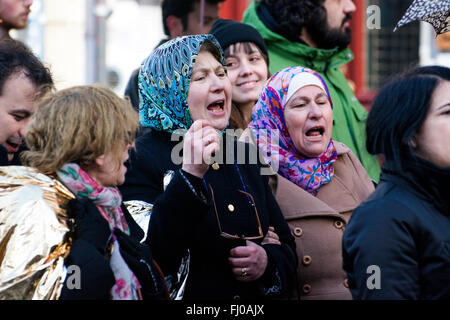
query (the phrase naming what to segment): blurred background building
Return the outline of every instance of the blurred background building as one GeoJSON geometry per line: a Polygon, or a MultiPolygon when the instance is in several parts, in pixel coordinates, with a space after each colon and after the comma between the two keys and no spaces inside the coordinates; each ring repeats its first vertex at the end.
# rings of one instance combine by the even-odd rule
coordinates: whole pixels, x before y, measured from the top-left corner
{"type": "Polygon", "coordinates": [[[151,51],[163,36],[163,31],[160,4],[161,0],[34,0],[28,28],[18,33],[16,37],[25,41],[43,61],[49,65],[55,77],[58,89],[74,85],[100,83],[109,87],[122,94],[130,74],[151,51]]]}
{"type": "MultiPolygon", "coordinates": [[[[28,28],[13,35],[27,43],[40,58],[49,65],[55,76],[58,89],[74,85],[100,83],[107,86],[122,95],[130,74],[153,49],[164,36],[161,13],[161,0],[34,0],[28,28]]],[[[346,67],[346,75],[353,84],[357,95],[365,105],[369,106],[377,89],[391,77],[411,66],[419,64],[424,65],[437,64],[450,66],[450,32],[436,38],[432,26],[422,22],[414,22],[400,28],[394,33],[394,27],[413,0],[354,0],[358,11],[353,15],[352,24],[353,39],[351,47],[355,53],[355,59],[346,67]],[[378,6],[380,15],[377,29],[368,25],[368,19],[375,16],[370,6],[378,6]]],[[[252,0],[227,0],[221,5],[220,16],[227,19],[241,20],[243,12],[252,0]]]]}

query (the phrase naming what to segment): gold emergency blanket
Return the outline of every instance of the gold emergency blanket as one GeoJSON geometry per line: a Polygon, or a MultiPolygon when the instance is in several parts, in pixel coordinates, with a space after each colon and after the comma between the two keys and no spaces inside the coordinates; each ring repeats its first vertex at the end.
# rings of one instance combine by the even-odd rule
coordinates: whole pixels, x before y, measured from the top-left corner
{"type": "Polygon", "coordinates": [[[58,299],[65,276],[64,258],[70,250],[68,235],[69,224],[65,208],[69,199],[74,198],[72,193],[58,181],[40,173],[33,168],[18,166],[0,167],[0,300],[27,300],[58,299]]]}
{"type": "Polygon", "coordinates": [[[125,201],[124,203],[128,210],[131,215],[144,232],[145,236],[141,241],[142,243],[147,237],[149,223],[153,207],[153,205],[143,201],[135,200],[125,201]]]}

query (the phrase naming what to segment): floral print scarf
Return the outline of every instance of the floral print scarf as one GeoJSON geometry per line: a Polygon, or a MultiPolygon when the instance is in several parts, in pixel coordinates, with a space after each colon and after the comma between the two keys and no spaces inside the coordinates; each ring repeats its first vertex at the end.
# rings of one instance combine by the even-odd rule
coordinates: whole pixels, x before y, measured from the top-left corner
{"type": "Polygon", "coordinates": [[[316,195],[320,187],[330,182],[334,174],[333,162],[337,160],[337,152],[331,139],[325,152],[317,158],[308,158],[301,155],[297,150],[288,132],[284,116],[284,108],[286,104],[288,91],[291,80],[298,74],[304,72],[310,73],[317,77],[321,82],[328,96],[331,106],[333,107],[327,85],[320,75],[310,69],[296,66],[287,68],[278,72],[269,79],[263,89],[259,99],[254,107],[252,112],[253,120],[249,125],[255,137],[258,148],[261,150],[263,155],[270,165],[281,175],[310,193],[316,195]]]}
{"type": "MultiPolygon", "coordinates": [[[[118,189],[114,187],[103,187],[76,164],[69,163],[62,166],[56,173],[59,180],[78,198],[85,199],[89,199],[93,201],[102,215],[107,221],[112,231],[116,227],[127,234],[130,234],[129,228],[121,208],[122,198],[118,189]]],[[[111,290],[111,296],[112,300],[138,300],[138,291],[141,287],[137,279],[120,254],[119,243],[112,234],[113,251],[110,260],[110,266],[113,272],[115,279],[115,284],[111,290]]]]}

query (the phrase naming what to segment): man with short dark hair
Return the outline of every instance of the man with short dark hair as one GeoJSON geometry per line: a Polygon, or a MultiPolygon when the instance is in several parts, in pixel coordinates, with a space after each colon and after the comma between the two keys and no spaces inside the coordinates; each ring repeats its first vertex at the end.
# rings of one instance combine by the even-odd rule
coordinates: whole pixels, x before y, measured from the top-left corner
{"type": "Polygon", "coordinates": [[[181,36],[188,35],[208,33],[212,25],[218,18],[218,4],[226,0],[204,0],[204,6],[203,19],[201,16],[201,0],[164,0],[162,4],[162,11],[164,31],[167,36],[171,39],[181,36]]]}
{"type": "Polygon", "coordinates": [[[33,0],[0,0],[0,40],[10,38],[9,31],[12,29],[22,29],[26,28],[28,21],[28,17],[33,0]]]}
{"type": "Polygon", "coordinates": [[[45,93],[53,88],[53,81],[50,72],[28,48],[23,43],[10,39],[0,41],[0,165],[20,165],[19,154],[23,146],[23,137],[26,133],[28,124],[37,107],[37,100],[45,93]]]}
{"type": "Polygon", "coordinates": [[[260,0],[251,4],[244,13],[243,22],[252,25],[261,33],[267,45],[270,59],[270,70],[272,74],[286,67],[297,65],[307,67],[316,71],[323,77],[328,86],[333,103],[333,139],[344,143],[355,153],[372,179],[378,182],[380,173],[380,166],[377,157],[369,154],[365,144],[365,124],[367,117],[367,112],[358,101],[339,67],[344,65],[353,59],[353,52],[347,47],[351,41],[350,19],[356,8],[352,0],[260,0]]]}
{"type": "MultiPolygon", "coordinates": [[[[162,5],[163,28],[167,38],[161,40],[158,46],[171,39],[182,36],[197,34],[204,34],[208,33],[212,25],[218,18],[218,4],[226,0],[204,0],[203,16],[201,16],[202,11],[201,4],[201,0],[163,0],[162,5]]],[[[139,108],[138,83],[138,77],[139,69],[134,70],[128,82],[124,95],[129,97],[133,106],[137,109],[139,108]]]]}

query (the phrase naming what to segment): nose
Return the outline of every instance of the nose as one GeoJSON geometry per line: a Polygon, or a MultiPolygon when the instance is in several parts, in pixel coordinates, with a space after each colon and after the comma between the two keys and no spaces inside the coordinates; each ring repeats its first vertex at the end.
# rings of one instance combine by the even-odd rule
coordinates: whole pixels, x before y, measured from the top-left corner
{"type": "Polygon", "coordinates": [[[21,138],[25,136],[29,129],[29,124],[31,120],[31,117],[28,117],[30,118],[24,120],[20,123],[20,127],[18,131],[19,135],[21,138]]]}
{"type": "Polygon", "coordinates": [[[239,75],[242,77],[247,76],[253,73],[251,72],[253,71],[248,61],[246,60],[244,60],[240,62],[239,75]]]}
{"type": "Polygon", "coordinates": [[[323,116],[323,112],[321,107],[315,102],[311,102],[311,104],[308,116],[312,119],[319,119],[323,116]]]}
{"type": "Polygon", "coordinates": [[[25,0],[24,4],[26,7],[30,7],[33,3],[33,0],[25,0]]]}
{"type": "Polygon", "coordinates": [[[229,81],[228,77],[226,76],[223,78],[219,77],[218,75],[214,75],[213,78],[212,85],[211,83],[210,90],[213,92],[221,92],[224,90],[225,86],[225,81],[229,81]]]}
{"type": "Polygon", "coordinates": [[[354,0],[346,0],[344,7],[344,12],[347,13],[352,13],[356,11],[356,6],[353,1],[354,0]]]}

